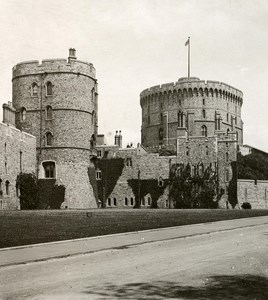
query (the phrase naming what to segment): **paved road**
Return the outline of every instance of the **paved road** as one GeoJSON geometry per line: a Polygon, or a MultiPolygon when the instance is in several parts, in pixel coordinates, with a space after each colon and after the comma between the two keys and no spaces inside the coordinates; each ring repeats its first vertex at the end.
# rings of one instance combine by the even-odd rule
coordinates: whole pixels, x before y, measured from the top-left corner
{"type": "MultiPolygon", "coordinates": [[[[152,242],[144,244],[124,246],[116,249],[108,249],[87,254],[58,259],[51,259],[47,261],[9,266],[0,268],[0,299],[68,299],[192,299],[214,299],[218,300],[229,299],[268,299],[268,227],[266,218],[251,219],[247,227],[235,226],[236,222],[232,222],[235,229],[224,230],[208,234],[194,235],[194,231],[199,233],[200,225],[191,225],[192,236],[152,242]]],[[[217,228],[219,223],[206,224],[210,227],[217,228]]],[[[68,248],[68,243],[63,244],[68,248]]]]}

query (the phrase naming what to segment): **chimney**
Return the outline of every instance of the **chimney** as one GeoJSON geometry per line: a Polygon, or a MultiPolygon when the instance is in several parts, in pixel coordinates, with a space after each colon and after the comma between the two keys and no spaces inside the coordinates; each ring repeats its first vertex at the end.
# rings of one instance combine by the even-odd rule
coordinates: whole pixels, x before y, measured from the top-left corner
{"type": "Polygon", "coordinates": [[[122,139],[121,130],[119,131],[118,142],[119,148],[122,148],[122,139]]]}
{"type": "Polygon", "coordinates": [[[115,140],[114,145],[118,145],[118,131],[116,131],[115,138],[115,140]]]}
{"type": "Polygon", "coordinates": [[[13,107],[11,102],[9,100],[8,104],[4,104],[2,105],[3,111],[3,123],[10,125],[15,126],[15,109],[13,107]]]}
{"type": "Polygon", "coordinates": [[[76,60],[77,59],[76,54],[76,50],[74,48],[70,48],[69,51],[69,55],[68,60],[69,64],[71,60],[76,60]]]}

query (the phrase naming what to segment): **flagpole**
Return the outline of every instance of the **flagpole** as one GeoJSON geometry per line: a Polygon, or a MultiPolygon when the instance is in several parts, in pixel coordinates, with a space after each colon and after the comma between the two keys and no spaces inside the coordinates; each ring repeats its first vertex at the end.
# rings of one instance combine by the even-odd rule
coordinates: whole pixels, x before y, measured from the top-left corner
{"type": "Polygon", "coordinates": [[[188,37],[188,79],[190,79],[190,37],[188,37]]]}

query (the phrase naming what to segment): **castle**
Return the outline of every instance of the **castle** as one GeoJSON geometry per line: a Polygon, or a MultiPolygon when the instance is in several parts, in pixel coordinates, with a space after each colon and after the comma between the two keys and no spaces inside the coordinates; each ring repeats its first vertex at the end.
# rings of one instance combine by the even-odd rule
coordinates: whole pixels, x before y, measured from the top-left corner
{"type": "Polygon", "coordinates": [[[66,191],[59,207],[71,209],[81,209],[103,207],[112,207],[125,208],[130,207],[191,208],[204,207],[204,189],[210,196],[210,207],[224,208],[238,206],[232,198],[237,191],[237,182],[235,165],[237,158],[237,146],[243,144],[243,123],[241,119],[241,109],[243,102],[243,95],[241,91],[219,81],[202,81],[197,78],[180,78],[177,82],[159,85],[145,90],[140,94],[140,102],[142,113],[141,143],[135,148],[122,148],[122,134],[117,132],[115,136],[115,145],[105,145],[104,136],[98,134],[98,90],[95,70],[92,64],[77,59],[75,49],[70,48],[68,59],[54,59],[23,62],[14,66],[12,80],[12,104],[3,105],[4,118],[0,128],[1,141],[0,172],[0,209],[20,208],[19,189],[16,183],[16,176],[20,173],[34,172],[39,180],[63,186],[66,191]]]}

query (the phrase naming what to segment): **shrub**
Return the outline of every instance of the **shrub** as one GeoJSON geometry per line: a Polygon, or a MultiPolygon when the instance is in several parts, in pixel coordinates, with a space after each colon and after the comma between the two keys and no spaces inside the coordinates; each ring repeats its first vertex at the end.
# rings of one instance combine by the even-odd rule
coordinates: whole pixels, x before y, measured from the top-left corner
{"type": "Polygon", "coordinates": [[[251,209],[251,204],[248,202],[244,202],[241,207],[244,209],[251,209]]]}

